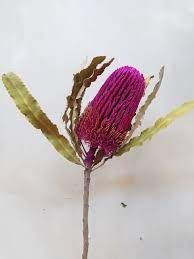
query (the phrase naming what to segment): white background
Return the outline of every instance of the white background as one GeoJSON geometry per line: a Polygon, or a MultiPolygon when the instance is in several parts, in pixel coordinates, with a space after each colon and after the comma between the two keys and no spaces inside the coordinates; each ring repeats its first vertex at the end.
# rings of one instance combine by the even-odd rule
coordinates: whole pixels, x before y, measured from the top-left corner
{"type": "MultiPolygon", "coordinates": [[[[105,55],[109,58],[115,57],[115,62],[89,90],[84,101],[84,107],[95,94],[105,79],[115,68],[125,65],[135,66],[146,75],[152,74],[157,75],[162,64],[166,66],[163,84],[158,96],[144,118],[142,129],[151,125],[158,118],[185,101],[194,98],[194,0],[127,0],[103,0],[95,1],[76,0],[41,0],[0,0],[0,74],[12,70],[19,74],[52,120],[64,131],[61,119],[65,105],[65,97],[70,93],[72,82],[72,75],[79,70],[87,55],[89,60],[96,55],[105,55]]],[[[89,259],[194,259],[194,251],[194,112],[191,112],[155,137],[143,147],[135,149],[121,157],[113,159],[92,175],[90,209],[90,246],[89,259]],[[120,201],[128,204],[125,209],[121,206],[120,201]]],[[[82,205],[83,173],[81,168],[63,159],[39,132],[32,127],[18,111],[0,82],[0,259],[81,259],[82,247],[82,205]]]]}

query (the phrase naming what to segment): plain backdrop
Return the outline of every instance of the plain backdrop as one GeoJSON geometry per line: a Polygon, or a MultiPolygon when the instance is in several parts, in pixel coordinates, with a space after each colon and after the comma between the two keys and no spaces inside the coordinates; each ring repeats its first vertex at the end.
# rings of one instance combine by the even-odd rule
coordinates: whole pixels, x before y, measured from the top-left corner
{"type": "MultiPolygon", "coordinates": [[[[0,0],[0,73],[11,71],[18,73],[51,119],[59,126],[61,132],[65,132],[61,119],[66,102],[66,97],[71,91],[73,74],[81,68],[86,58],[90,61],[93,56],[106,55],[108,59],[115,57],[115,61],[88,91],[84,100],[83,108],[95,94],[108,75],[119,66],[128,65],[134,66],[146,75],[156,75],[153,83],[157,81],[159,68],[165,64],[165,75],[160,92],[145,116],[141,129],[151,126],[156,119],[187,100],[194,99],[194,0],[98,0],[0,0]]],[[[142,147],[134,149],[119,158],[114,158],[92,175],[90,207],[90,244],[89,259],[194,259],[194,111],[177,121],[167,129],[161,132],[142,147]],[[121,207],[121,202],[127,204],[126,208],[121,207]]],[[[82,168],[65,160],[57,153],[40,132],[33,128],[19,112],[0,81],[0,259],[81,259],[82,247],[82,203],[83,175],[82,168]]],[[[153,84],[148,91],[152,90],[153,84]]]]}

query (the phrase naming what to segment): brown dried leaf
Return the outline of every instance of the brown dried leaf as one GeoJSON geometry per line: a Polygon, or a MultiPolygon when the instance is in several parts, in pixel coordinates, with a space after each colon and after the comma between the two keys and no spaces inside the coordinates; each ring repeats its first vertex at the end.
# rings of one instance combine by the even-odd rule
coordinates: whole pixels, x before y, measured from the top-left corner
{"type": "Polygon", "coordinates": [[[81,71],[75,74],[73,79],[74,81],[73,87],[72,90],[71,95],[67,97],[67,107],[63,117],[63,121],[67,121],[71,119],[72,114],[70,114],[70,118],[67,114],[68,110],[74,108],[74,102],[77,97],[77,96],[83,85],[85,79],[90,77],[93,73],[94,69],[96,68],[98,64],[102,63],[105,59],[107,57],[103,56],[98,56],[100,57],[95,57],[87,68],[82,69],[81,71]]]}
{"type": "Polygon", "coordinates": [[[106,67],[107,67],[112,63],[113,59],[112,59],[108,62],[103,64],[100,68],[97,68],[98,65],[104,61],[106,57],[104,56],[100,56],[94,58],[89,66],[78,73],[74,75],[74,84],[73,86],[71,95],[67,97],[67,107],[64,114],[63,119],[66,125],[67,132],[68,132],[71,138],[73,144],[81,158],[82,154],[82,151],[79,144],[75,134],[74,131],[75,124],[76,124],[79,118],[81,110],[81,104],[86,88],[88,88],[91,84],[93,82],[97,79],[97,77],[103,73],[106,67]]]}

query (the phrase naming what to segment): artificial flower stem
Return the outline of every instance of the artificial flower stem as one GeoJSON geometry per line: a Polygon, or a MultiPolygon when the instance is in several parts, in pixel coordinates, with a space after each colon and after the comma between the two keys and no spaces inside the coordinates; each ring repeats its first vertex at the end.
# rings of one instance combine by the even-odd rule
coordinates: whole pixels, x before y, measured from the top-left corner
{"type": "Polygon", "coordinates": [[[87,259],[88,257],[89,239],[89,235],[88,220],[89,202],[89,195],[90,177],[92,169],[90,168],[85,168],[84,173],[84,186],[83,203],[83,250],[82,259],[87,259]]]}

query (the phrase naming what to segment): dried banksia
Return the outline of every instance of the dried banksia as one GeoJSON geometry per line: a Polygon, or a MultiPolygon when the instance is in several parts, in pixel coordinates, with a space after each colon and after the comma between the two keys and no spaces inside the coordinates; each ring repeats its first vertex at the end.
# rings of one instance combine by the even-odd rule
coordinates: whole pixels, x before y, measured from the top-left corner
{"type": "Polygon", "coordinates": [[[71,95],[67,97],[67,106],[63,118],[67,132],[71,140],[71,145],[66,137],[59,133],[58,129],[41,109],[38,103],[29,92],[18,76],[13,73],[4,74],[2,78],[4,84],[8,92],[13,99],[20,112],[25,115],[28,120],[33,126],[41,131],[59,153],[64,157],[70,161],[85,168],[84,173],[83,217],[83,250],[82,259],[87,259],[89,243],[88,234],[88,220],[89,188],[91,172],[103,164],[112,157],[121,155],[129,151],[133,147],[142,145],[146,141],[151,139],[157,132],[166,127],[176,119],[194,108],[194,100],[185,103],[162,118],[158,119],[153,126],[142,131],[139,136],[132,137],[135,131],[141,123],[142,118],[160,88],[164,72],[164,68],[162,67],[159,74],[159,80],[148,97],[143,105],[138,109],[140,101],[153,76],[145,77],[133,67],[125,66],[114,71],[108,78],[102,86],[96,96],[89,103],[81,115],[81,103],[86,90],[104,71],[112,63],[113,59],[108,62],[101,64],[105,59],[105,56],[100,56],[93,59],[89,66],[74,75],[71,95]],[[88,146],[88,152],[86,145],[88,146]]]}

